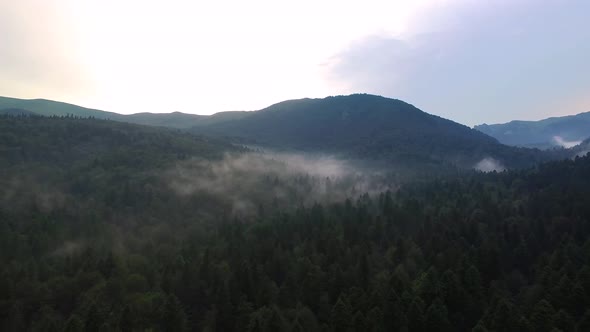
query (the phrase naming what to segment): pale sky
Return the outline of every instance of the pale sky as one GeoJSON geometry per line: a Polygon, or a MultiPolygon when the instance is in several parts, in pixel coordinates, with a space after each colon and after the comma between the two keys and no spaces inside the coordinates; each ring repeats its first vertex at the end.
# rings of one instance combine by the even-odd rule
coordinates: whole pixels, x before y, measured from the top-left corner
{"type": "Polygon", "coordinates": [[[510,121],[514,119],[534,119],[590,111],[590,1],[528,0],[449,0],[397,1],[365,0],[361,1],[305,0],[292,1],[248,0],[203,1],[95,0],[0,0],[0,95],[21,98],[45,98],[121,113],[182,111],[188,113],[205,114],[233,110],[256,110],[287,99],[357,93],[371,93],[404,100],[424,110],[469,125],[510,121]]]}

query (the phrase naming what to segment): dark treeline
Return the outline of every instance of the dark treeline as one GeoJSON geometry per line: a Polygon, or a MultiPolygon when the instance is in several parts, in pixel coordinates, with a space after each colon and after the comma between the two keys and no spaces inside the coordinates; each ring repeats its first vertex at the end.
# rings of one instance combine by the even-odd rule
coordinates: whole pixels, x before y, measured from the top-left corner
{"type": "MultiPolygon", "coordinates": [[[[66,119],[4,118],[0,120],[0,264],[0,330],[9,331],[379,331],[590,331],[590,157],[546,164],[530,170],[503,173],[471,174],[459,178],[404,185],[398,190],[306,205],[293,202],[291,209],[266,199],[246,218],[226,211],[231,203],[199,191],[180,194],[167,184],[166,170],[194,155],[215,160],[234,147],[170,131],[96,120],[66,119]]],[[[293,185],[276,174],[270,179],[255,173],[268,187],[293,185]]],[[[308,184],[319,180],[313,176],[297,180],[308,184]]]]}

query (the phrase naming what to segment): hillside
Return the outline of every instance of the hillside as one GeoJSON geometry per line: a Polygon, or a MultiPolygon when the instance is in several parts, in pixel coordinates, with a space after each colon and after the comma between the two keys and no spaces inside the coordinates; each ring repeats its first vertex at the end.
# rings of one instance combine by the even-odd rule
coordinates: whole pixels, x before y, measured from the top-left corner
{"type": "Polygon", "coordinates": [[[169,127],[183,129],[190,128],[201,123],[206,117],[206,116],[187,114],[179,112],[165,113],[145,113],[138,113],[127,115],[122,115],[119,120],[127,122],[145,125],[169,127]]]}
{"type": "Polygon", "coordinates": [[[41,164],[47,167],[61,168],[60,172],[82,164],[90,164],[99,161],[120,166],[126,165],[134,170],[159,167],[166,163],[195,156],[206,158],[220,158],[224,151],[236,151],[230,144],[220,141],[196,137],[190,134],[164,128],[157,128],[106,120],[54,117],[22,117],[0,116],[0,163],[6,172],[13,169],[22,171],[23,165],[34,165],[41,164]]]}
{"type": "Polygon", "coordinates": [[[152,126],[159,126],[183,129],[198,125],[208,116],[196,115],[177,112],[169,113],[139,113],[127,115],[86,108],[72,104],[42,99],[35,99],[29,100],[4,97],[0,97],[0,114],[20,114],[25,113],[46,116],[60,116],[71,115],[86,118],[91,117],[99,119],[106,119],[152,126]],[[6,112],[11,109],[14,110],[20,110],[20,112],[6,112]]]}
{"type": "Polygon", "coordinates": [[[121,117],[121,115],[116,113],[97,110],[66,103],[42,99],[29,99],[31,100],[4,97],[0,97],[0,109],[18,109],[34,113],[38,115],[49,116],[53,115],[58,116],[72,115],[80,117],[94,117],[100,119],[111,119],[115,120],[121,117]]]}
{"type": "Polygon", "coordinates": [[[554,117],[538,121],[512,121],[508,123],[489,125],[485,124],[476,126],[474,128],[497,139],[502,143],[515,146],[537,147],[545,149],[562,146],[568,148],[573,146],[590,137],[590,112],[570,116],[558,117],[554,117]]]}
{"type": "MultiPolygon", "coordinates": [[[[401,185],[390,191],[344,193],[338,180],[303,173],[258,155],[246,155],[226,144],[167,129],[89,119],[2,116],[0,120],[0,274],[0,331],[9,331],[431,331],[590,331],[590,157],[543,164],[533,169],[486,174],[471,172],[459,178],[401,185]],[[326,191],[338,199],[324,200],[326,191]],[[238,153],[236,158],[227,158],[227,151],[238,153]]],[[[348,187],[363,188],[363,178],[351,178],[348,187]]]]}
{"type": "Polygon", "coordinates": [[[538,151],[511,148],[499,144],[495,139],[462,125],[424,112],[405,102],[378,96],[360,94],[347,96],[330,97],[323,99],[304,99],[281,102],[243,118],[192,128],[195,133],[228,137],[242,143],[278,149],[327,152],[363,159],[385,159],[396,163],[437,165],[444,163],[470,168],[483,158],[495,158],[509,167],[518,167],[531,164],[546,157],[538,151]]]}
{"type": "Polygon", "coordinates": [[[571,151],[576,155],[574,156],[581,157],[586,156],[590,151],[590,137],[579,144],[572,148],[571,147],[571,151]]]}
{"type": "Polygon", "coordinates": [[[245,118],[251,114],[251,112],[235,111],[228,112],[221,112],[211,115],[204,115],[188,114],[179,112],[165,113],[138,113],[127,115],[123,115],[117,120],[133,123],[155,126],[161,126],[182,129],[189,129],[195,127],[201,127],[219,123],[222,122],[245,118]]]}

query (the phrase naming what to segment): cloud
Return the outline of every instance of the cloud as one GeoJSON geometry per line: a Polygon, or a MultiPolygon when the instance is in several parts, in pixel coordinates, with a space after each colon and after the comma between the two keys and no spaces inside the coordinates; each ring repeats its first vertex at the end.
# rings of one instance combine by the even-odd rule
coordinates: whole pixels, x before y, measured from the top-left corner
{"type": "Polygon", "coordinates": [[[568,149],[578,145],[582,143],[582,141],[567,141],[560,136],[554,136],[553,139],[554,143],[564,148],[568,149]]]}
{"type": "Polygon", "coordinates": [[[533,119],[563,113],[574,113],[586,111],[582,109],[560,109],[564,105],[570,106],[590,89],[590,44],[586,42],[590,37],[590,2],[578,1],[566,2],[548,1],[541,5],[534,1],[502,2],[457,2],[436,8],[414,21],[409,34],[396,36],[385,34],[374,34],[358,40],[329,59],[326,64],[326,77],[348,92],[360,91],[400,98],[416,105],[429,112],[470,124],[510,121],[516,118],[533,119]]]}
{"type": "Polygon", "coordinates": [[[483,159],[477,163],[473,168],[481,172],[494,172],[492,171],[501,172],[507,169],[502,165],[502,163],[497,160],[493,158],[487,158],[483,159]]]}

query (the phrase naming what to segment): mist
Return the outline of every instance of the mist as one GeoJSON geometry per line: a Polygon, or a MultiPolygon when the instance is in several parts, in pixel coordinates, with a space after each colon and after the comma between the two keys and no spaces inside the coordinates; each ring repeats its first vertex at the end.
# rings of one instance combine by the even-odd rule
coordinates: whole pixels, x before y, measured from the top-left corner
{"type": "Polygon", "coordinates": [[[578,145],[582,143],[582,141],[568,141],[564,139],[560,136],[554,136],[553,138],[553,142],[559,146],[568,149],[578,145]]]}
{"type": "Polygon", "coordinates": [[[303,206],[309,206],[316,203],[330,203],[341,202],[348,198],[355,198],[363,194],[373,194],[394,189],[394,185],[385,181],[385,176],[382,172],[365,168],[331,156],[315,156],[299,154],[253,152],[242,154],[227,154],[220,160],[206,160],[196,159],[179,163],[165,173],[165,180],[174,193],[182,197],[191,197],[197,201],[226,206],[225,212],[232,216],[255,216],[265,210],[303,206]]]}
{"type": "Polygon", "coordinates": [[[492,171],[500,172],[506,170],[506,169],[503,164],[499,161],[493,158],[489,157],[487,157],[478,162],[473,168],[481,172],[494,172],[492,171]]]}
{"type": "Polygon", "coordinates": [[[584,157],[590,153],[590,142],[586,142],[580,144],[574,149],[578,151],[574,157],[584,157]]]}
{"type": "Polygon", "coordinates": [[[48,213],[64,207],[70,199],[63,189],[53,184],[43,181],[43,176],[36,176],[28,174],[28,175],[13,177],[6,177],[0,180],[0,207],[9,210],[20,208],[30,209],[34,208],[45,213],[48,213]]]}

